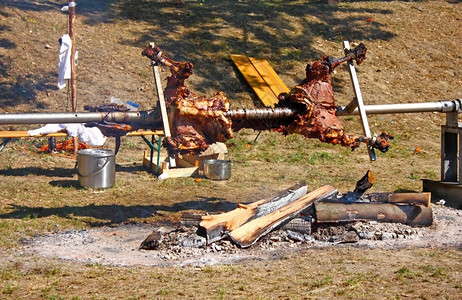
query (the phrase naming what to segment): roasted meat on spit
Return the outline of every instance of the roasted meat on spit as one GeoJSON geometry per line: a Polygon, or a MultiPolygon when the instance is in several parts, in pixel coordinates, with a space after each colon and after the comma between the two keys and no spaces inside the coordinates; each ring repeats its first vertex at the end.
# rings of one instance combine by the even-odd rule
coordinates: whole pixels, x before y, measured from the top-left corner
{"type": "Polygon", "coordinates": [[[343,62],[355,60],[358,65],[365,59],[366,47],[362,43],[341,58],[335,58],[331,56],[325,56],[320,60],[306,66],[306,77],[301,84],[296,86],[288,93],[281,93],[278,98],[279,102],[274,109],[240,110],[229,110],[229,102],[223,92],[219,92],[211,98],[196,95],[185,84],[185,80],[191,75],[193,66],[192,62],[178,62],[171,59],[158,47],[151,45],[142,51],[142,55],[150,58],[153,64],[161,63],[169,67],[171,74],[167,79],[167,85],[164,92],[172,135],[164,140],[164,146],[174,153],[199,153],[215,142],[224,142],[233,136],[233,133],[243,128],[251,128],[259,130],[274,130],[287,134],[298,133],[310,138],[317,138],[323,142],[356,148],[363,142],[383,152],[387,151],[389,147],[388,140],[393,137],[383,132],[379,137],[370,138],[347,135],[336,116],[337,105],[334,100],[331,75],[334,69],[343,62]]]}
{"type": "MultiPolygon", "coordinates": [[[[87,127],[97,127],[101,131],[104,136],[109,137],[115,137],[115,154],[117,154],[120,148],[121,142],[120,138],[130,132],[135,131],[142,129],[151,129],[156,126],[158,127],[161,122],[160,120],[155,122],[155,124],[151,124],[148,126],[135,123],[117,123],[104,120],[100,122],[92,122],[84,124],[87,127]]],[[[110,103],[108,104],[103,104],[99,106],[95,106],[85,105],[84,108],[86,111],[93,112],[126,112],[130,110],[126,106],[121,104],[110,103]]]]}
{"type": "Polygon", "coordinates": [[[169,67],[171,74],[167,79],[167,85],[164,92],[171,132],[171,136],[164,139],[163,144],[169,152],[173,153],[192,154],[196,154],[205,150],[212,144],[216,142],[224,142],[233,137],[233,132],[231,128],[231,120],[225,116],[229,108],[229,102],[226,96],[222,91],[209,98],[197,95],[186,87],[184,82],[191,74],[193,66],[192,62],[178,62],[171,59],[156,46],[150,45],[141,54],[151,59],[152,63],[161,63],[169,67]]]}
{"type": "Polygon", "coordinates": [[[364,44],[360,43],[356,48],[349,50],[345,57],[341,58],[337,58],[330,56],[325,56],[320,60],[306,66],[306,77],[301,84],[296,86],[288,93],[281,93],[278,97],[279,102],[276,107],[286,107],[293,108],[300,113],[297,115],[292,123],[279,127],[277,130],[285,134],[298,133],[310,138],[317,138],[323,142],[345,146],[349,146],[353,149],[357,148],[361,142],[363,142],[383,152],[387,151],[389,147],[388,140],[393,137],[383,132],[379,137],[370,138],[351,135],[347,135],[336,116],[337,106],[334,100],[334,94],[332,86],[332,79],[331,75],[334,69],[343,62],[355,60],[358,65],[364,61],[367,49],[364,44]]]}

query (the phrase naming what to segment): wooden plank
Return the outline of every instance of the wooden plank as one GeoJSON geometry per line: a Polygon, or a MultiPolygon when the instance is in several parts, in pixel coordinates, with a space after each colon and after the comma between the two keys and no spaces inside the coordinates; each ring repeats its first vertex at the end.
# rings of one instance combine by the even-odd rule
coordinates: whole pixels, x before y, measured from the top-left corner
{"type": "Polygon", "coordinates": [[[234,63],[246,80],[256,94],[264,105],[266,107],[273,107],[278,101],[277,96],[271,89],[265,81],[260,75],[254,67],[248,58],[244,55],[230,55],[230,56],[234,63]]]}
{"type": "Polygon", "coordinates": [[[164,134],[165,133],[161,130],[146,130],[142,131],[136,131],[127,133],[127,136],[139,136],[154,135],[163,136],[164,134]]]}
{"type": "Polygon", "coordinates": [[[63,132],[59,132],[41,135],[31,136],[29,135],[28,131],[0,131],[0,138],[17,138],[36,137],[66,137],[68,136],[67,133],[63,132]]]}
{"type": "MultiPolygon", "coordinates": [[[[37,137],[68,137],[68,134],[65,132],[58,132],[46,134],[31,136],[29,135],[28,131],[0,131],[0,138],[16,138],[37,137]]],[[[146,130],[144,131],[136,131],[127,133],[127,136],[136,136],[157,135],[162,135],[164,134],[162,130],[146,130]]]]}
{"type": "MultiPolygon", "coordinates": [[[[195,167],[183,167],[164,169],[160,165],[159,171],[159,176],[165,173],[164,178],[169,178],[189,177],[193,176],[198,175],[198,167],[194,166],[195,167]]],[[[154,161],[151,165],[151,160],[149,156],[147,151],[144,151],[143,164],[148,170],[152,165],[152,170],[155,174],[157,165],[154,161]]],[[[160,157],[160,164],[164,162],[170,162],[171,160],[167,160],[167,157],[160,157]]],[[[188,163],[182,160],[181,164],[185,165],[188,163]]]]}
{"type": "Polygon", "coordinates": [[[255,243],[260,238],[282,223],[294,217],[302,212],[312,203],[317,200],[331,196],[338,191],[336,188],[330,185],[326,185],[313,191],[291,203],[267,215],[248,222],[231,232],[229,236],[233,241],[242,247],[248,247],[255,243]]]}
{"type": "MultiPolygon", "coordinates": [[[[160,106],[162,119],[163,123],[163,128],[165,137],[167,138],[171,137],[170,125],[170,121],[168,117],[165,99],[162,87],[160,75],[160,70],[159,65],[155,64],[152,66],[153,70],[154,77],[158,98],[158,102],[160,106]]],[[[175,167],[176,165],[175,157],[173,153],[169,153],[169,162],[171,167],[175,167]]]]}
{"type": "Polygon", "coordinates": [[[239,204],[237,208],[231,211],[225,213],[214,215],[204,215],[199,225],[206,230],[207,244],[217,241],[223,238],[224,233],[235,230],[243,224],[254,218],[267,214],[289,203],[294,201],[307,193],[307,185],[303,182],[295,185],[279,193],[277,196],[270,199],[265,199],[254,202],[247,205],[239,204]]]}
{"type": "Polygon", "coordinates": [[[257,71],[273,92],[277,96],[281,93],[286,92],[287,94],[290,90],[280,78],[274,70],[266,59],[258,59],[251,57],[247,57],[257,71]]]}

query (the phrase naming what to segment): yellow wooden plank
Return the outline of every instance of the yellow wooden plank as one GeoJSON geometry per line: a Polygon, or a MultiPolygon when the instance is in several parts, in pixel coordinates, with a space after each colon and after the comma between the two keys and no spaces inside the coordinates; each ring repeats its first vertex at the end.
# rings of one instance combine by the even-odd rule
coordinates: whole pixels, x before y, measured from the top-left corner
{"type": "MultiPolygon", "coordinates": [[[[46,134],[31,136],[29,135],[28,131],[0,131],[0,138],[16,138],[37,137],[67,137],[68,135],[67,133],[63,132],[58,132],[46,134]]],[[[162,130],[147,130],[145,131],[138,131],[130,132],[126,135],[129,136],[137,136],[158,135],[162,135],[164,134],[162,130]]]]}
{"type": "Polygon", "coordinates": [[[254,91],[262,102],[266,107],[273,107],[278,101],[277,96],[271,89],[245,55],[230,55],[231,58],[236,66],[254,91]]]}
{"type": "Polygon", "coordinates": [[[163,137],[164,133],[163,130],[143,130],[139,131],[135,131],[127,133],[127,136],[138,136],[155,135],[162,135],[163,137]]]}
{"type": "Polygon", "coordinates": [[[254,67],[276,96],[277,96],[281,93],[285,92],[289,92],[289,88],[285,84],[280,78],[274,70],[266,59],[257,59],[252,57],[248,57],[248,58],[254,67]]]}
{"type": "MultiPolygon", "coordinates": [[[[20,138],[31,137],[28,132],[29,131],[0,131],[0,138],[20,138]]],[[[67,133],[63,132],[55,132],[57,133],[53,133],[41,135],[32,136],[35,137],[66,137],[67,135],[67,133]]]]}

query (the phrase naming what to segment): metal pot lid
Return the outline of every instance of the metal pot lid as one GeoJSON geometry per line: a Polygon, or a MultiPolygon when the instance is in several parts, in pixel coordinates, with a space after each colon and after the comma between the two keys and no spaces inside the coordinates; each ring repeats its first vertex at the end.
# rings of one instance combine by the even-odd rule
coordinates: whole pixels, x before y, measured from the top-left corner
{"type": "Polygon", "coordinates": [[[100,157],[107,157],[114,156],[115,154],[114,150],[108,149],[82,149],[84,150],[80,150],[76,153],[79,155],[85,156],[100,157]]]}

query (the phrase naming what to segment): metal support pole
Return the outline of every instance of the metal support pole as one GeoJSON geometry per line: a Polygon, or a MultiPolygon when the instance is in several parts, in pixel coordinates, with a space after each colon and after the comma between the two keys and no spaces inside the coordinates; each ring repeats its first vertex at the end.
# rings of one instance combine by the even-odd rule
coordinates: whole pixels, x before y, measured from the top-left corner
{"type": "MultiPolygon", "coordinates": [[[[355,96],[355,105],[348,105],[347,108],[350,113],[353,109],[353,106],[357,106],[358,111],[360,116],[362,126],[365,137],[371,138],[372,136],[370,130],[366,113],[364,108],[364,104],[362,96],[359,85],[359,83],[354,66],[353,62],[351,59],[348,64],[350,76],[352,83],[355,96]]],[[[368,147],[368,151],[369,157],[371,161],[376,161],[376,156],[374,150],[371,144],[368,147]]],[[[348,41],[344,41],[343,45],[346,53],[350,50],[350,46],[348,41]]]]}
{"type": "MultiPolygon", "coordinates": [[[[364,110],[366,114],[385,114],[408,113],[436,112],[448,113],[455,112],[456,114],[461,111],[462,105],[462,99],[458,99],[454,100],[443,100],[434,102],[414,103],[389,104],[373,105],[364,105],[364,110]]],[[[357,108],[351,111],[348,111],[347,107],[339,106],[336,115],[340,116],[359,115],[359,111],[357,108]]]]}

